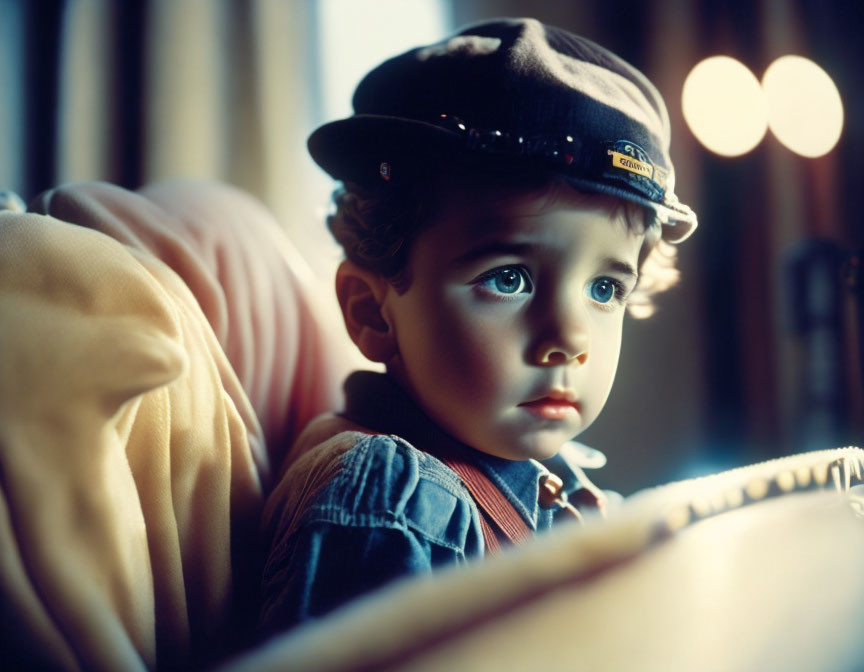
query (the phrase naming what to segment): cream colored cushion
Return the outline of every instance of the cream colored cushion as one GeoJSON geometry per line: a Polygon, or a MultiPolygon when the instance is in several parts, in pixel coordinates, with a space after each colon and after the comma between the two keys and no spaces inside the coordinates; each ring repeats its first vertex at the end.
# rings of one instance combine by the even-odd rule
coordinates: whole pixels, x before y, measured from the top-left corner
{"type": "Polygon", "coordinates": [[[239,190],[213,183],[171,182],[149,188],[147,196],[102,183],[71,185],[42,194],[27,213],[0,212],[0,593],[2,662],[28,660],[67,669],[181,668],[217,659],[243,645],[256,625],[258,577],[255,543],[260,508],[270,473],[281,459],[286,443],[311,416],[334,407],[341,371],[317,361],[327,354],[339,361],[320,322],[313,319],[303,284],[294,275],[285,237],[262,206],[239,190]]]}

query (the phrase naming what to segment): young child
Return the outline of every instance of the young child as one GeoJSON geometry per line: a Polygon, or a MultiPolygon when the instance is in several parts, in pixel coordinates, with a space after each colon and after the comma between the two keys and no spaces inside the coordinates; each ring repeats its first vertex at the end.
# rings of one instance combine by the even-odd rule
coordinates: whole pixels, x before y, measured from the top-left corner
{"type": "Polygon", "coordinates": [[[617,367],[625,306],[650,307],[650,296],[675,280],[668,243],[684,240],[697,225],[694,213],[675,198],[667,112],[658,92],[643,75],[611,53],[585,39],[529,19],[491,21],[467,29],[451,39],[395,57],[370,72],[355,90],[355,116],[320,127],[308,141],[312,157],[342,184],[329,225],[348,257],[337,271],[336,290],[349,334],[366,358],[386,365],[386,373],[358,372],[347,378],[345,411],[312,422],[292,449],[282,480],[268,502],[264,521],[269,552],[264,573],[263,626],[270,632],[325,613],[349,599],[401,575],[476,558],[550,527],[558,514],[604,506],[604,496],[580,471],[598,457],[572,440],[595,420],[607,399],[617,367]]]}

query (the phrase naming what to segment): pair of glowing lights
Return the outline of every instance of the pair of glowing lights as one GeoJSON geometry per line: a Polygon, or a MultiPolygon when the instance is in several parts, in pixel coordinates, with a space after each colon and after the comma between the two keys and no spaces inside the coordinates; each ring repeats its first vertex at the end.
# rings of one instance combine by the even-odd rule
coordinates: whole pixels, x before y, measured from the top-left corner
{"type": "Polygon", "coordinates": [[[812,158],[824,155],[836,145],[842,131],[844,115],[842,102],[837,88],[830,76],[814,62],[801,56],[787,55],[777,59],[768,67],[761,81],[741,62],[727,56],[713,56],[696,65],[685,80],[682,95],[683,115],[693,134],[707,149],[724,156],[739,156],[751,150],[759,144],[769,128],[781,143],[797,154],[812,158]]]}

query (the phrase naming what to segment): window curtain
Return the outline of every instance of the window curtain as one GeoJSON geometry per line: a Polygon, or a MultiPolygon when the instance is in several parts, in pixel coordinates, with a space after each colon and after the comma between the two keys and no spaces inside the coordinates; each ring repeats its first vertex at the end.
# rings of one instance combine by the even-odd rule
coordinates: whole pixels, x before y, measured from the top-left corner
{"type": "Polygon", "coordinates": [[[315,3],[304,0],[123,0],[70,0],[63,2],[0,0],[0,87],[4,92],[0,115],[0,188],[12,188],[28,199],[44,189],[69,181],[105,180],[130,188],[172,176],[220,179],[242,187],[264,201],[286,227],[296,245],[305,252],[328,240],[309,220],[320,213],[322,204],[308,202],[308,182],[316,170],[305,154],[305,140],[316,103],[315,90],[308,85],[314,68],[315,3]]]}

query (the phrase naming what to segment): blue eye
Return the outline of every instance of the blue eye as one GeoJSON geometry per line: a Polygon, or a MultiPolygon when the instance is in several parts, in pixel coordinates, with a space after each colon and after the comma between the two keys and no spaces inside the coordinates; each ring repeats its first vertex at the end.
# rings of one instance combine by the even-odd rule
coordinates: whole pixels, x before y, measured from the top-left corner
{"type": "Polygon", "coordinates": [[[521,293],[530,293],[533,289],[530,277],[524,269],[517,267],[503,267],[492,271],[481,278],[478,284],[483,287],[501,294],[506,294],[511,295],[521,293]]]}
{"type": "Polygon", "coordinates": [[[598,278],[592,282],[589,288],[589,296],[595,301],[602,304],[610,303],[616,296],[620,296],[620,285],[614,280],[610,278],[598,278]]]}

